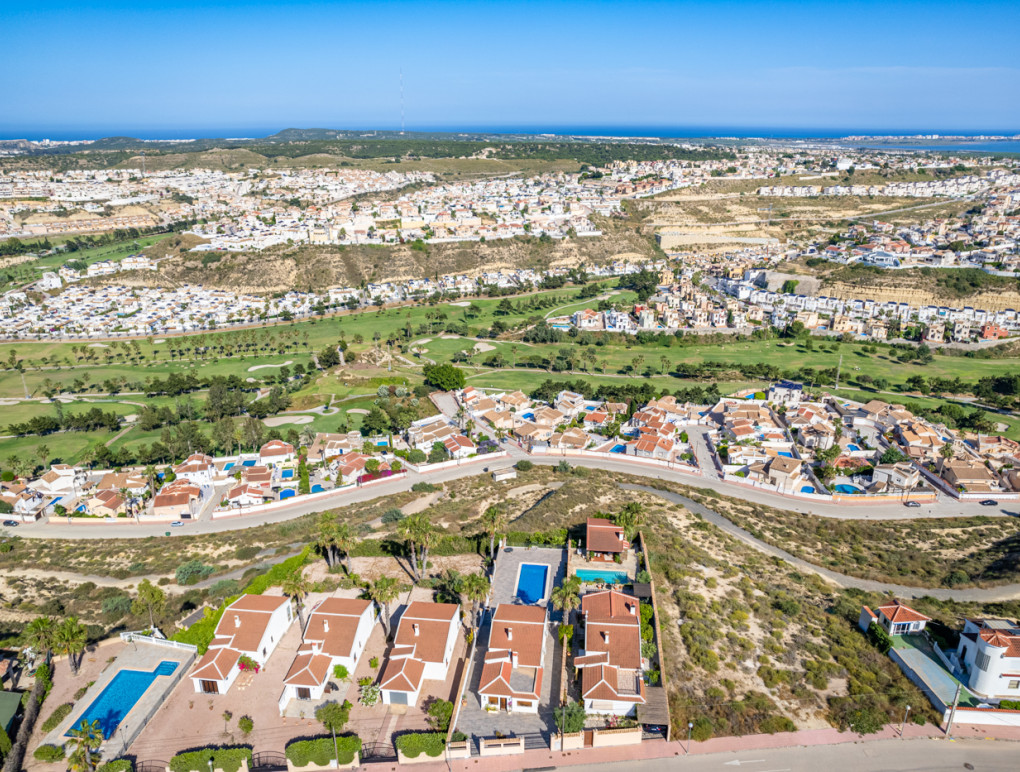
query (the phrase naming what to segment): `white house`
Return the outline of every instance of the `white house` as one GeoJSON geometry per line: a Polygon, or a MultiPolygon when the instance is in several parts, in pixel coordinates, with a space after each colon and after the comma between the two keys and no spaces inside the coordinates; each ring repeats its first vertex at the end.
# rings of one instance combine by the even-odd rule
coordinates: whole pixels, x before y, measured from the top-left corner
{"type": "Polygon", "coordinates": [[[399,621],[393,647],[388,654],[380,678],[383,703],[397,705],[416,705],[423,680],[445,680],[452,660],[461,621],[460,605],[456,604],[415,601],[408,606],[399,621]]]}
{"type": "Polygon", "coordinates": [[[225,694],[241,672],[239,659],[245,656],[264,666],[294,619],[290,599],[286,597],[245,594],[226,608],[216,628],[214,637],[207,651],[190,675],[196,692],[206,694],[225,694]]]}
{"type": "Polygon", "coordinates": [[[258,464],[266,466],[287,463],[294,460],[295,456],[295,450],[294,446],[281,440],[271,440],[260,447],[259,453],[258,464]]]}
{"type": "Polygon", "coordinates": [[[803,398],[803,384],[787,380],[782,380],[771,385],[767,394],[767,399],[771,404],[779,405],[796,406],[803,398]]]}
{"type": "Polygon", "coordinates": [[[181,464],[173,467],[174,474],[177,478],[186,480],[204,488],[212,485],[215,472],[215,466],[212,457],[202,454],[192,454],[181,464]]]}
{"type": "Polygon", "coordinates": [[[303,641],[284,680],[284,694],[280,702],[281,712],[290,700],[318,700],[323,696],[329,678],[336,666],[344,666],[353,675],[377,619],[375,604],[367,600],[332,597],[319,602],[311,611],[303,635],[303,641]]]}
{"type": "Polygon", "coordinates": [[[952,658],[960,676],[972,692],[986,699],[1020,699],[1020,624],[1000,619],[967,619],[957,649],[952,658]]]}
{"type": "Polygon", "coordinates": [[[527,605],[499,604],[493,615],[478,690],[482,707],[511,712],[537,713],[541,696],[544,673],[545,629],[547,609],[543,606],[527,605]]]}
{"type": "Polygon", "coordinates": [[[586,712],[592,714],[634,715],[637,705],[645,703],[638,598],[613,590],[584,595],[581,610],[585,625],[585,646],[581,656],[575,657],[574,664],[581,672],[581,696],[586,712]]]}
{"type": "Polygon", "coordinates": [[[477,453],[477,448],[473,442],[464,435],[455,434],[446,438],[443,442],[452,459],[463,459],[477,453]]]}
{"type": "Polygon", "coordinates": [[[890,636],[922,632],[930,618],[916,611],[897,600],[893,600],[888,603],[873,610],[864,605],[857,625],[866,632],[871,623],[877,623],[890,636]]]}

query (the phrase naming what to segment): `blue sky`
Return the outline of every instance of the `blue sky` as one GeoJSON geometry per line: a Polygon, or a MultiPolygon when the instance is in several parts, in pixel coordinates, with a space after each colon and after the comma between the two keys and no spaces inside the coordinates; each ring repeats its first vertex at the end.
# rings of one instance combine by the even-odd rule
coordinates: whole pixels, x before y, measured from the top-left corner
{"type": "Polygon", "coordinates": [[[1020,131],[1020,2],[673,2],[669,3],[569,2],[552,3],[384,2],[333,3],[201,2],[13,2],[0,0],[0,67],[5,83],[0,93],[0,136],[90,133],[276,129],[292,126],[399,128],[398,78],[403,67],[407,129],[455,128],[694,127],[1020,131]]]}

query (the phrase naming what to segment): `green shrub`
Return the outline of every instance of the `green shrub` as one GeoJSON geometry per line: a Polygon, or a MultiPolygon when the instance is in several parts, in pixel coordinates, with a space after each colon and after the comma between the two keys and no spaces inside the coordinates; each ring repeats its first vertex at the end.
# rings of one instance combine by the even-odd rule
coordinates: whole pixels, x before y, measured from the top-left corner
{"type": "Polygon", "coordinates": [[[418,493],[424,492],[428,493],[438,490],[437,486],[431,483],[425,482],[418,482],[412,485],[411,490],[418,493]]]}
{"type": "MultiPolygon", "coordinates": [[[[285,752],[289,761],[296,767],[302,767],[312,764],[327,766],[334,757],[334,745],[332,736],[307,740],[294,742],[287,746],[285,752]]],[[[344,765],[352,762],[356,753],[360,752],[362,745],[361,739],[355,735],[346,735],[336,737],[336,749],[338,753],[338,764],[344,765]]]]}
{"type": "Polygon", "coordinates": [[[199,560],[193,559],[182,564],[175,570],[175,577],[178,585],[189,585],[207,577],[215,571],[214,567],[206,565],[199,560]]]}
{"type": "Polygon", "coordinates": [[[397,523],[404,519],[405,515],[399,508],[390,508],[381,516],[381,523],[386,524],[397,523]]]}
{"type": "Polygon", "coordinates": [[[339,664],[333,667],[333,677],[339,680],[343,680],[349,677],[349,673],[348,669],[344,666],[339,664]]]}
{"type": "Polygon", "coordinates": [[[1010,710],[1020,710],[1020,700],[1002,700],[999,704],[999,709],[1010,710]]]}
{"type": "Polygon", "coordinates": [[[133,763],[128,759],[115,759],[99,766],[96,772],[133,772],[133,763]]]}
{"type": "Polygon", "coordinates": [[[396,740],[396,748],[408,758],[416,758],[424,752],[428,757],[439,757],[445,750],[445,735],[438,732],[412,733],[399,736],[396,740]]]}
{"type": "Polygon", "coordinates": [[[63,746],[51,745],[44,744],[40,746],[35,750],[33,755],[35,759],[44,762],[52,763],[65,759],[65,754],[63,746]]]}
{"type": "Polygon", "coordinates": [[[878,623],[874,622],[868,627],[867,634],[868,638],[879,650],[883,654],[887,654],[893,647],[892,640],[882,627],[878,623]]]}
{"type": "Polygon", "coordinates": [[[215,769],[220,769],[224,772],[237,772],[245,759],[250,769],[252,765],[252,749],[245,747],[230,747],[228,748],[206,748],[196,751],[178,754],[171,759],[169,765],[171,772],[208,772],[210,758],[215,769]]]}
{"type": "Polygon", "coordinates": [[[53,731],[70,713],[73,707],[73,703],[64,703],[56,708],[43,722],[41,726],[42,730],[47,733],[53,731]]]}
{"type": "Polygon", "coordinates": [[[527,471],[531,470],[534,466],[533,462],[526,460],[519,460],[515,465],[516,469],[520,471],[527,471]]]}

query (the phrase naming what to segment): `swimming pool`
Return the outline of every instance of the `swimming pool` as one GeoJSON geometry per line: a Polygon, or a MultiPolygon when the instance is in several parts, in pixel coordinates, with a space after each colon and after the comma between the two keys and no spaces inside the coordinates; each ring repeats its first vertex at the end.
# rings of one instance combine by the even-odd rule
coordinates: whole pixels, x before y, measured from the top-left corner
{"type": "Polygon", "coordinates": [[[614,453],[622,454],[626,452],[626,446],[622,444],[616,444],[609,452],[614,453]]]}
{"type": "Polygon", "coordinates": [[[801,487],[800,492],[805,493],[815,493],[815,488],[812,486],[806,485],[801,487]]]}
{"type": "MultiPolygon", "coordinates": [[[[81,725],[82,720],[89,722],[98,721],[104,738],[111,738],[122,721],[155,680],[160,676],[171,676],[178,668],[178,662],[164,660],[153,671],[123,670],[117,673],[98,696],[78,718],[71,729],[81,725]]],[[[71,737],[70,730],[65,736],[71,737]]]]}
{"type": "Polygon", "coordinates": [[[862,494],[863,490],[854,485],[846,484],[838,484],[833,487],[837,492],[845,494],[862,494]]]}
{"type": "Polygon", "coordinates": [[[292,479],[294,476],[294,469],[286,469],[281,471],[281,479],[292,479]]]}
{"type": "Polygon", "coordinates": [[[860,447],[854,444],[848,444],[847,447],[851,452],[856,452],[860,450],[860,447]]]}
{"type": "Polygon", "coordinates": [[[224,471],[228,471],[232,469],[235,465],[235,462],[229,462],[224,466],[224,471]]]}
{"type": "Polygon", "coordinates": [[[279,498],[282,500],[296,496],[296,491],[291,488],[280,490],[279,498]]]}
{"type": "Polygon", "coordinates": [[[319,484],[315,484],[311,486],[310,493],[316,493],[323,492],[324,490],[323,486],[319,484]]]}
{"type": "Polygon", "coordinates": [[[249,467],[255,466],[257,461],[253,459],[249,459],[242,462],[242,466],[249,467]]]}
{"type": "Polygon", "coordinates": [[[521,563],[519,571],[515,596],[527,604],[533,604],[545,599],[545,590],[549,569],[547,565],[521,563]]]}
{"type": "Polygon", "coordinates": [[[789,452],[780,451],[777,455],[788,458],[793,458],[793,453],[789,452]]]}
{"type": "Polygon", "coordinates": [[[574,574],[583,582],[588,583],[625,584],[630,582],[627,572],[597,569],[577,569],[574,574]]]}

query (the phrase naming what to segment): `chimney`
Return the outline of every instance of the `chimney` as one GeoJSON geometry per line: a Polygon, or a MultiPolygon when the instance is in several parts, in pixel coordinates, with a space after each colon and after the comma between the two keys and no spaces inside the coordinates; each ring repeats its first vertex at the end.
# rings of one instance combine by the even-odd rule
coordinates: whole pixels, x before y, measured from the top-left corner
{"type": "Polygon", "coordinates": [[[633,604],[633,603],[628,606],[630,613],[633,617],[637,615],[637,608],[636,604],[633,604]]]}
{"type": "Polygon", "coordinates": [[[506,630],[507,640],[512,642],[513,638],[512,633],[512,628],[508,627],[506,630]]]}
{"type": "Polygon", "coordinates": [[[604,643],[608,644],[609,642],[609,632],[607,631],[603,631],[603,635],[604,643]]]}
{"type": "Polygon", "coordinates": [[[324,632],[329,632],[329,624],[328,619],[324,619],[323,622],[323,628],[324,632]]]}
{"type": "Polygon", "coordinates": [[[239,616],[235,614],[234,619],[235,628],[239,628],[241,625],[241,620],[239,616]]]}
{"type": "Polygon", "coordinates": [[[413,623],[413,633],[415,637],[419,637],[419,631],[420,629],[418,624],[417,623],[413,623]]]}

